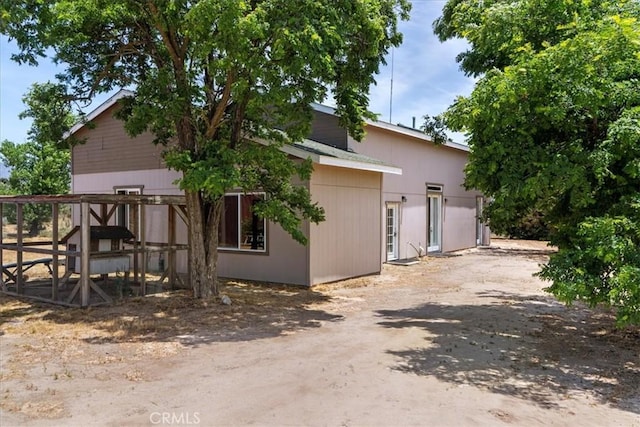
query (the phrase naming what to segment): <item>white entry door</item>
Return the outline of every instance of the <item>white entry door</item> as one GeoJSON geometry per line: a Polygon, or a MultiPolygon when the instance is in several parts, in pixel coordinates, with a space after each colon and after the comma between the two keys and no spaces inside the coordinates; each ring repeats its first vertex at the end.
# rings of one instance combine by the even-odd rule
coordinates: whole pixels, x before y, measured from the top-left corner
{"type": "Polygon", "coordinates": [[[442,194],[428,194],[428,223],[429,227],[428,236],[428,252],[436,252],[441,251],[442,233],[442,194]]]}
{"type": "Polygon", "coordinates": [[[476,199],[476,243],[479,247],[485,244],[484,239],[484,235],[485,229],[482,220],[484,201],[483,197],[479,196],[476,199]]]}
{"type": "Polygon", "coordinates": [[[387,261],[397,260],[399,256],[398,233],[399,222],[398,218],[399,212],[399,203],[387,203],[386,208],[386,231],[385,229],[386,237],[387,261]]]}

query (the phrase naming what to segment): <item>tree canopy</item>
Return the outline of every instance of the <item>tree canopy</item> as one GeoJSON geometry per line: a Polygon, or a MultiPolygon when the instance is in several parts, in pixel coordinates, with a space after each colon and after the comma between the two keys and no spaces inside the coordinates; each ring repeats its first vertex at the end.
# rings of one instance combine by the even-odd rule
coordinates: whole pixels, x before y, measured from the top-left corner
{"type": "Polygon", "coordinates": [[[614,2],[601,0],[563,1],[548,0],[484,1],[449,0],[442,17],[434,23],[434,29],[441,39],[464,36],[470,43],[470,49],[458,56],[464,72],[480,77],[470,97],[458,99],[446,114],[446,122],[452,129],[467,131],[471,152],[466,174],[466,185],[483,191],[492,201],[486,212],[492,228],[500,233],[534,210],[540,213],[551,230],[551,241],[559,250],[542,269],[540,276],[552,282],[548,290],[564,302],[582,300],[591,305],[605,303],[617,308],[619,324],[640,323],[640,2],[627,0],[614,2]]]}
{"type": "Polygon", "coordinates": [[[219,222],[226,190],[264,191],[268,196],[253,207],[256,214],[278,223],[296,239],[304,244],[306,237],[300,229],[301,220],[322,221],[323,210],[311,201],[307,188],[293,185],[291,177],[309,178],[311,164],[291,162],[278,146],[307,137],[310,129],[313,102],[323,102],[331,90],[343,125],[356,140],[363,136],[363,119],[368,117],[368,90],[389,49],[402,43],[396,20],[408,18],[410,6],[407,0],[142,0],[0,0],[0,31],[16,40],[21,52],[13,57],[21,63],[36,64],[39,58],[52,51],[54,60],[65,67],[58,77],[67,89],[66,99],[82,101],[117,87],[134,87],[136,96],[124,100],[119,114],[131,136],[150,130],[157,136],[156,142],[167,146],[165,159],[168,166],[182,172],[181,186],[187,198],[190,225],[191,277],[195,297],[205,297],[217,293],[216,269],[219,222]],[[264,145],[249,142],[257,140],[270,141],[264,145]]]}
{"type": "MultiPolygon", "coordinates": [[[[70,150],[59,147],[58,140],[52,140],[48,134],[49,122],[54,121],[68,126],[73,123],[74,118],[66,108],[64,103],[59,103],[59,109],[52,109],[48,102],[50,95],[61,89],[57,85],[50,83],[33,85],[23,100],[28,109],[20,114],[20,118],[29,117],[34,117],[28,136],[28,140],[23,143],[15,143],[5,139],[0,145],[0,155],[5,166],[11,170],[7,183],[8,190],[13,194],[39,195],[44,194],[67,194],[70,186],[70,150]]],[[[23,210],[24,219],[29,229],[29,233],[34,235],[41,229],[44,222],[51,219],[51,206],[42,204],[26,204],[23,210]]],[[[9,209],[5,213],[10,220],[15,220],[15,210],[9,209]]]]}

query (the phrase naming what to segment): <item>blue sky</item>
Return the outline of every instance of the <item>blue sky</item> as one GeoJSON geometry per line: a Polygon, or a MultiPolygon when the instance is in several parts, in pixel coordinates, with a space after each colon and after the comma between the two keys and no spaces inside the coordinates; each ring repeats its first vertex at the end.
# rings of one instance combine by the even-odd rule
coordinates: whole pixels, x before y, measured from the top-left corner
{"type": "MultiPolygon", "coordinates": [[[[468,95],[473,88],[474,80],[464,76],[455,60],[456,55],[467,48],[466,42],[458,39],[441,44],[432,32],[432,23],[440,14],[445,1],[437,0],[414,0],[410,21],[402,22],[400,28],[404,35],[404,43],[393,51],[393,62],[390,54],[387,60],[387,64],[376,78],[378,84],[372,87],[370,95],[370,110],[379,114],[380,120],[411,125],[414,116],[418,126],[424,114],[435,115],[441,113],[460,95],[468,95]],[[393,95],[391,98],[391,82],[393,68],[393,95]]],[[[21,99],[33,83],[55,79],[56,67],[49,59],[43,59],[38,67],[20,66],[8,58],[16,49],[15,44],[9,42],[6,37],[0,35],[0,141],[6,139],[19,143],[25,141],[30,124],[28,120],[18,120],[18,114],[25,109],[21,99]]],[[[90,111],[108,98],[109,94],[104,94],[85,110],[90,111]]],[[[455,140],[462,142],[462,136],[454,135],[455,140]]]]}

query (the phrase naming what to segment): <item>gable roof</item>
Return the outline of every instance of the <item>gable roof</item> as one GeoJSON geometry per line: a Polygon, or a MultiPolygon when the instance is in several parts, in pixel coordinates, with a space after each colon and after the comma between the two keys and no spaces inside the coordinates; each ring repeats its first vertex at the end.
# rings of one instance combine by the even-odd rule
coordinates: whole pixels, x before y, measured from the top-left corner
{"type": "MultiPolygon", "coordinates": [[[[281,147],[282,151],[295,157],[302,159],[310,158],[314,163],[324,165],[385,173],[402,175],[402,169],[371,157],[329,146],[325,144],[307,139],[303,141],[281,147]]],[[[134,92],[128,90],[122,89],[102,103],[95,109],[85,116],[83,120],[77,123],[65,134],[65,138],[70,136],[82,129],[88,122],[95,119],[117,103],[119,99],[129,96],[133,96],[134,92]]],[[[269,144],[265,141],[257,141],[263,144],[269,144]]]]}
{"type": "MultiPolygon", "coordinates": [[[[402,175],[402,169],[379,160],[350,151],[348,151],[333,147],[311,140],[306,140],[292,144],[281,146],[282,151],[295,157],[302,159],[310,158],[314,163],[324,165],[354,169],[402,175]]],[[[75,124],[64,137],[68,137],[79,131],[88,122],[98,117],[114,105],[122,98],[135,95],[132,91],[122,89],[112,96],[87,115],[82,121],[75,124]]],[[[257,142],[264,144],[269,144],[268,141],[257,140],[257,142]]]]}
{"type": "MultiPolygon", "coordinates": [[[[75,124],[64,136],[66,138],[72,135],[85,126],[86,123],[94,119],[114,105],[120,99],[129,96],[133,96],[135,92],[125,89],[121,89],[88,114],[83,120],[75,124]]],[[[420,139],[430,143],[433,143],[429,136],[417,129],[392,124],[380,121],[366,120],[365,123],[369,126],[385,129],[390,131],[420,139]]],[[[337,112],[335,108],[316,103],[310,104],[314,110],[335,116],[337,112]]],[[[447,147],[467,152],[470,151],[469,146],[451,141],[442,144],[447,147]]]]}

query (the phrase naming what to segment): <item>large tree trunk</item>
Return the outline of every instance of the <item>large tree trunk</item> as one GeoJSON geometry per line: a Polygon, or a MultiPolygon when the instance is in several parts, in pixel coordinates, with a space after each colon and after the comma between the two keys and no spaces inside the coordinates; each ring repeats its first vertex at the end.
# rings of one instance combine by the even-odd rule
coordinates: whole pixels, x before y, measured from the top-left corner
{"type": "Polygon", "coordinates": [[[219,294],[217,275],[218,241],[218,230],[223,204],[222,196],[212,202],[205,201],[199,192],[187,190],[185,191],[189,223],[189,264],[190,280],[194,297],[205,299],[219,294]]]}

